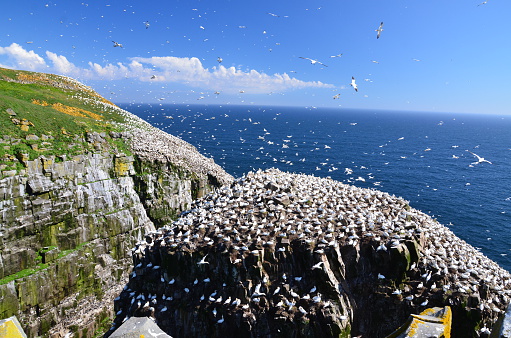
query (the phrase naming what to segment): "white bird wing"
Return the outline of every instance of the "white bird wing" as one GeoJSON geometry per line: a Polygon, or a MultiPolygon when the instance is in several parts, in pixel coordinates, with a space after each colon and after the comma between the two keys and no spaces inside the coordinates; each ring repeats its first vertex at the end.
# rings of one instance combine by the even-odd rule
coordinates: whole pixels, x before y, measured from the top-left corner
{"type": "Polygon", "coordinates": [[[467,151],[470,153],[475,156],[478,160],[479,161],[483,160],[482,159],[480,156],[470,151],[467,151]]]}

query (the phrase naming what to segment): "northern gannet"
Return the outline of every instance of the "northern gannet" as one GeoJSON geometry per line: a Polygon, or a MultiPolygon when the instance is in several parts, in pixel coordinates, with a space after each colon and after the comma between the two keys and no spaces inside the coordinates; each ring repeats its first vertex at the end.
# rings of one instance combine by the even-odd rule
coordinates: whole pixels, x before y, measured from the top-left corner
{"type": "Polygon", "coordinates": [[[383,22],[381,22],[379,28],[376,30],[375,30],[377,33],[377,38],[378,40],[380,36],[382,31],[383,31],[383,22]]]}

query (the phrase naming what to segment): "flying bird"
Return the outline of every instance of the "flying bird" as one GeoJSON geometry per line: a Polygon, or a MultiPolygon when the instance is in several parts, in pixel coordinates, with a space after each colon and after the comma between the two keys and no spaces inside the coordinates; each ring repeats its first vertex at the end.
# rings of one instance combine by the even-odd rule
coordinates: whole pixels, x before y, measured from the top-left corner
{"type": "Polygon", "coordinates": [[[379,39],[382,31],[383,31],[383,22],[381,22],[379,28],[376,30],[375,30],[377,33],[377,39],[379,39]]]}
{"type": "Polygon", "coordinates": [[[113,47],[119,47],[123,48],[123,45],[119,43],[112,40],[113,44],[114,43],[113,47]]]}
{"type": "Polygon", "coordinates": [[[352,75],[352,79],[350,85],[354,88],[356,92],[358,92],[358,88],[356,82],[355,83],[355,79],[352,75]]]}
{"type": "Polygon", "coordinates": [[[486,4],[488,1],[489,0],[485,0],[485,1],[479,4],[478,5],[478,6],[486,4]]]}
{"type": "Polygon", "coordinates": [[[341,54],[329,56],[332,58],[340,57],[344,54],[341,53],[341,54]]]}
{"type": "Polygon", "coordinates": [[[145,21],[144,23],[147,30],[150,26],[150,25],[149,21],[145,21]]]}
{"type": "Polygon", "coordinates": [[[208,264],[210,263],[206,261],[206,257],[209,255],[207,254],[196,264],[200,265],[204,264],[208,264]]]}
{"type": "Polygon", "coordinates": [[[487,162],[487,163],[491,164],[493,163],[489,161],[482,157],[481,157],[473,152],[466,150],[477,158],[477,162],[473,162],[472,164],[478,164],[483,162],[487,162]]]}
{"type": "Polygon", "coordinates": [[[333,96],[333,99],[339,99],[340,98],[340,94],[337,94],[333,96]]]}
{"type": "Polygon", "coordinates": [[[312,59],[304,57],[298,57],[302,59],[309,60],[314,66],[314,64],[318,64],[322,65],[326,67],[328,67],[328,66],[322,63],[317,60],[312,59]]]}
{"type": "Polygon", "coordinates": [[[217,60],[220,64],[223,60],[221,57],[218,57],[217,60]]]}
{"type": "Polygon", "coordinates": [[[321,265],[325,263],[322,261],[320,261],[320,262],[312,266],[311,270],[312,268],[312,270],[317,269],[321,269],[321,265]]]}
{"type": "MultiPolygon", "coordinates": [[[[274,17],[281,17],[281,16],[273,13],[268,12],[267,14],[268,14],[274,17]]],[[[284,16],[282,17],[286,17],[286,18],[289,16],[284,16]]]]}

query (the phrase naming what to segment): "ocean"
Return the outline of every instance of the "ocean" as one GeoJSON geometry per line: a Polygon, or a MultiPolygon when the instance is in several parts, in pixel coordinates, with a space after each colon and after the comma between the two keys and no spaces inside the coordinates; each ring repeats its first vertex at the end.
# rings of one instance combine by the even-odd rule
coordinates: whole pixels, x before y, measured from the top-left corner
{"type": "Polygon", "coordinates": [[[511,270],[511,117],[487,114],[466,114],[342,109],[338,108],[188,105],[158,104],[148,105],[118,104],[122,108],[140,117],[157,127],[192,144],[204,155],[212,158],[234,177],[239,177],[248,171],[275,167],[285,171],[327,177],[360,187],[381,190],[408,200],[411,206],[431,216],[452,230],[456,235],[475,247],[507,270],[511,270]],[[479,162],[474,153],[492,163],[479,162]]]}

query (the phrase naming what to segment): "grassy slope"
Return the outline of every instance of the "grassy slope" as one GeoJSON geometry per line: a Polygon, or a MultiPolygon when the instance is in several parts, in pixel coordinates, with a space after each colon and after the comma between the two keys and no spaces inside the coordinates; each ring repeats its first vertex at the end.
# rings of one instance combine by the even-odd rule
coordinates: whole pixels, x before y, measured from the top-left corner
{"type": "MultiPolygon", "coordinates": [[[[13,70],[0,68],[0,170],[19,169],[21,164],[14,158],[21,153],[28,154],[31,160],[41,155],[75,155],[91,149],[92,145],[84,141],[85,132],[99,132],[120,131],[124,130],[123,125],[131,121],[123,111],[97,94],[91,89],[69,78],[48,74],[13,70]],[[20,124],[15,124],[25,119],[29,122],[28,131],[23,131],[20,124]],[[39,140],[27,140],[27,135],[36,135],[39,140]],[[17,115],[11,116],[7,111],[10,107],[17,115]]],[[[110,139],[111,146],[115,148],[124,148],[122,142],[115,142],[110,139]]]]}

